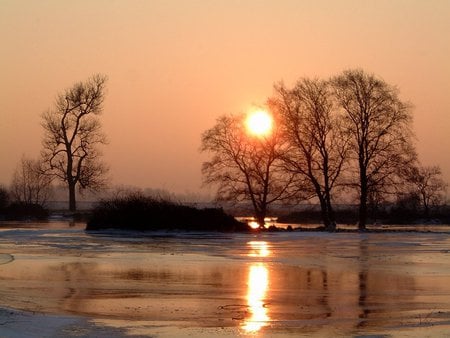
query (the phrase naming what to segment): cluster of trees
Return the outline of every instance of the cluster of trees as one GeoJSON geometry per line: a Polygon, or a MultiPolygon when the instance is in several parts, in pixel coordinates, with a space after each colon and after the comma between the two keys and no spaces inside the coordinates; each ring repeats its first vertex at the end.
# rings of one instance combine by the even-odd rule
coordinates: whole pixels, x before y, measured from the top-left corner
{"type": "Polygon", "coordinates": [[[274,118],[275,126],[271,134],[261,137],[254,137],[245,130],[243,115],[231,115],[219,117],[214,127],[203,133],[201,150],[212,154],[212,159],[203,163],[202,169],[205,183],[217,185],[217,198],[230,201],[251,201],[258,222],[262,226],[270,204],[276,201],[297,201],[316,198],[320,204],[323,223],[327,230],[335,230],[336,225],[333,203],[344,194],[356,194],[359,206],[358,215],[359,230],[365,229],[368,217],[369,206],[395,200],[416,197],[420,200],[427,216],[432,205],[442,202],[446,187],[438,167],[422,167],[418,161],[413,142],[411,106],[400,99],[398,90],[378,77],[360,70],[348,70],[327,80],[302,78],[291,89],[282,84],[275,85],[275,94],[267,101],[267,106],[274,118]]]}
{"type": "Polygon", "coordinates": [[[108,171],[106,166],[100,159],[100,152],[98,146],[106,143],[106,136],[102,133],[99,117],[101,113],[105,94],[106,77],[102,75],[94,75],[86,81],[77,83],[57,96],[55,106],[42,115],[42,126],[44,130],[43,147],[39,159],[22,158],[14,173],[9,192],[2,188],[2,196],[17,204],[33,206],[37,205],[44,206],[50,195],[52,182],[59,181],[66,185],[69,193],[69,211],[76,211],[76,195],[77,187],[80,191],[84,189],[99,190],[105,185],[105,175],[108,171]]]}
{"type": "MultiPolygon", "coordinates": [[[[203,133],[201,150],[213,156],[201,166],[205,183],[216,185],[218,200],[251,202],[258,222],[262,227],[270,205],[278,201],[298,202],[315,198],[319,203],[324,226],[331,231],[337,226],[333,204],[344,195],[356,195],[359,207],[358,220],[359,229],[365,229],[369,211],[388,201],[412,205],[423,210],[424,217],[429,217],[431,208],[443,202],[447,185],[442,179],[440,168],[436,166],[422,166],[417,159],[413,141],[411,106],[400,99],[398,90],[378,77],[360,70],[349,70],[328,79],[300,79],[291,89],[280,83],[274,86],[274,95],[267,100],[267,108],[273,116],[274,126],[269,134],[256,136],[246,130],[244,114],[221,116],[213,127],[203,133]]],[[[99,118],[101,114],[105,95],[106,76],[94,75],[86,81],[77,83],[57,96],[54,107],[42,115],[42,126],[44,130],[43,147],[39,159],[22,158],[14,173],[9,191],[0,188],[0,209],[7,199],[25,205],[44,205],[50,196],[52,184],[56,179],[67,186],[70,211],[76,211],[76,192],[88,189],[96,191],[105,186],[108,169],[100,158],[99,146],[106,143],[99,118]]]]}

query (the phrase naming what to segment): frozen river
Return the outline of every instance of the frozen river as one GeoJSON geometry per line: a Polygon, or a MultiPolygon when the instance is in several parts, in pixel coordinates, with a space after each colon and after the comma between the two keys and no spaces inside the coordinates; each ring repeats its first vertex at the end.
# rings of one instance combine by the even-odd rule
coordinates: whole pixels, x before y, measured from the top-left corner
{"type": "Polygon", "coordinates": [[[0,337],[41,336],[37,333],[46,326],[49,336],[109,336],[201,337],[220,336],[269,336],[273,337],[324,336],[408,336],[415,335],[450,336],[450,235],[443,233],[346,233],[290,232],[256,234],[154,233],[145,235],[134,233],[85,233],[83,224],[54,222],[45,224],[27,223],[0,223],[0,308],[0,337]]]}

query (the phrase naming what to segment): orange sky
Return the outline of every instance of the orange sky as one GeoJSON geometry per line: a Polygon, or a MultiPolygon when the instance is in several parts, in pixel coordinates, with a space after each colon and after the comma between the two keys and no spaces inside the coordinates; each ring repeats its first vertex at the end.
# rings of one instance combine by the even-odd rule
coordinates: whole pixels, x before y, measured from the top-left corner
{"type": "Polygon", "coordinates": [[[361,67],[400,87],[402,98],[413,102],[418,151],[423,163],[441,165],[446,179],[450,181],[450,88],[450,0],[306,1],[267,1],[245,0],[176,1],[164,0],[132,1],[97,0],[93,1],[36,1],[2,0],[0,4],[0,183],[9,184],[14,169],[23,154],[32,157],[39,155],[41,137],[40,114],[52,106],[57,93],[97,72],[109,75],[108,92],[104,107],[103,125],[110,142],[104,150],[104,159],[110,166],[113,183],[165,189],[177,192],[198,191],[201,185],[200,167],[205,156],[198,153],[201,132],[212,126],[219,114],[245,112],[255,105],[262,104],[272,92],[273,83],[281,80],[290,85],[301,76],[324,77],[336,74],[347,68],[361,67]]]}

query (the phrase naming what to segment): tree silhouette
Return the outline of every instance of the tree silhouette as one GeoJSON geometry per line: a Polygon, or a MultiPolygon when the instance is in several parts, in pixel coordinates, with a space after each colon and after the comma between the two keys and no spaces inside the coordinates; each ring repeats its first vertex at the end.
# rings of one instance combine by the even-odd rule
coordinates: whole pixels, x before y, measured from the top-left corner
{"type": "Polygon", "coordinates": [[[286,153],[284,159],[288,171],[301,178],[296,180],[302,184],[298,187],[298,191],[304,190],[309,191],[319,200],[323,222],[327,230],[332,231],[336,228],[334,211],[332,205],[332,191],[335,187],[346,159],[348,144],[348,136],[342,132],[341,118],[333,109],[333,100],[328,82],[319,80],[312,80],[304,78],[298,81],[294,88],[288,89],[281,85],[275,87],[276,96],[270,100],[272,104],[278,111],[281,117],[284,128],[284,134],[289,144],[289,149],[286,153]]]}
{"type": "Polygon", "coordinates": [[[421,202],[424,214],[422,215],[426,218],[430,218],[430,211],[431,207],[443,204],[445,193],[447,189],[447,185],[443,179],[441,170],[439,166],[424,166],[418,165],[412,169],[409,179],[413,186],[413,190],[418,196],[421,202]]]}
{"type": "Polygon", "coordinates": [[[96,190],[104,186],[107,168],[99,159],[100,153],[97,146],[106,143],[106,139],[101,130],[101,125],[98,117],[101,113],[104,96],[106,77],[101,75],[95,75],[86,81],[78,83],[61,94],[57,96],[55,107],[42,115],[42,125],[44,129],[43,149],[42,153],[43,159],[47,166],[47,172],[67,184],[69,192],[69,210],[76,211],[76,188],[96,190]]]}
{"type": "Polygon", "coordinates": [[[51,186],[52,176],[45,174],[44,164],[39,160],[34,160],[24,157],[23,156],[20,163],[14,172],[10,190],[11,192],[11,197],[14,202],[24,203],[29,205],[36,204],[43,206],[47,201],[51,192],[51,186]]]}
{"type": "Polygon", "coordinates": [[[412,132],[410,127],[412,120],[410,106],[399,99],[398,90],[380,79],[361,70],[348,70],[333,79],[332,83],[337,101],[344,113],[344,126],[350,138],[350,160],[358,170],[350,176],[358,177],[358,181],[353,182],[353,186],[357,187],[359,194],[359,229],[365,229],[367,218],[367,204],[370,191],[383,192],[399,183],[401,179],[405,177],[406,170],[415,159],[415,152],[411,142],[412,132]]]}
{"type": "Polygon", "coordinates": [[[245,129],[243,115],[234,116],[230,115],[218,118],[214,127],[203,133],[201,151],[211,153],[213,157],[208,161],[204,162],[202,168],[205,183],[218,186],[217,199],[236,202],[243,201],[251,201],[258,224],[263,227],[269,204],[285,198],[293,178],[283,170],[281,158],[285,147],[279,131],[276,125],[270,136],[262,137],[251,137],[245,129]]]}

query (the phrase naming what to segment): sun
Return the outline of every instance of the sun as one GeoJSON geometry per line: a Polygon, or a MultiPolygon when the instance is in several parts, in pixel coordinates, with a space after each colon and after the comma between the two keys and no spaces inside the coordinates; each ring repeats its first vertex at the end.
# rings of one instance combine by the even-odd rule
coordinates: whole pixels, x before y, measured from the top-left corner
{"type": "Polygon", "coordinates": [[[250,221],[249,223],[248,221],[248,225],[253,229],[258,229],[260,226],[258,222],[254,221],[250,221]]]}
{"type": "Polygon", "coordinates": [[[248,132],[256,136],[264,136],[268,135],[271,131],[273,126],[273,119],[271,115],[267,112],[263,110],[259,110],[254,112],[253,112],[248,115],[246,121],[246,127],[248,132]]]}

